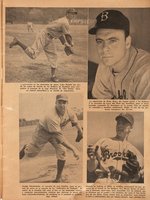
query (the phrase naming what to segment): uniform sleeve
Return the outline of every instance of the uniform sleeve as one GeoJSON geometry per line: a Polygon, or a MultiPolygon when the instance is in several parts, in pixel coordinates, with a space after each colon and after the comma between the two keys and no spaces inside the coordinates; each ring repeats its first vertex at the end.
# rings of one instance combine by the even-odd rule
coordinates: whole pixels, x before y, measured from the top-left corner
{"type": "Polygon", "coordinates": [[[47,124],[49,132],[61,132],[60,123],[60,121],[58,120],[47,118],[47,124]]]}
{"type": "Polygon", "coordinates": [[[69,118],[72,124],[73,125],[77,125],[78,123],[77,115],[76,115],[74,111],[70,110],[68,110],[68,112],[69,118]]]}
{"type": "Polygon", "coordinates": [[[137,71],[137,72],[134,76],[131,82],[130,89],[130,95],[132,99],[148,99],[149,101],[150,97],[150,66],[146,67],[148,68],[143,68],[137,71]]]}
{"type": "Polygon", "coordinates": [[[107,70],[105,73],[101,66],[99,64],[96,74],[96,76],[92,91],[92,96],[97,99],[110,99],[114,96],[111,93],[109,87],[108,89],[108,85],[109,83],[104,80],[105,76],[107,76],[108,75],[107,70]]]}
{"type": "Polygon", "coordinates": [[[49,132],[61,132],[60,122],[59,118],[54,115],[53,117],[50,117],[48,114],[44,119],[40,121],[40,124],[49,132]]]}
{"type": "Polygon", "coordinates": [[[62,30],[64,35],[67,34],[71,35],[70,34],[69,24],[68,23],[62,23],[62,30]]]}

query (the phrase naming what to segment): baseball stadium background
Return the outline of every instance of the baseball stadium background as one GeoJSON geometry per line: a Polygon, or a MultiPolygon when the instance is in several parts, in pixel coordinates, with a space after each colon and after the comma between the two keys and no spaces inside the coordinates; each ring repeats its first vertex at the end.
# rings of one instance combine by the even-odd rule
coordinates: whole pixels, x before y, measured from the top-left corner
{"type": "MultiPolygon", "coordinates": [[[[20,8],[22,7],[12,8],[10,7],[5,9],[5,57],[5,82],[50,82],[50,74],[51,70],[48,63],[47,59],[43,52],[34,60],[30,59],[27,55],[24,54],[23,50],[18,47],[9,48],[9,44],[15,36],[28,46],[32,45],[34,41],[36,33],[46,26],[49,23],[54,20],[64,16],[67,8],[20,8]],[[32,22],[33,26],[34,32],[28,32],[27,26],[27,22],[32,22]]],[[[71,34],[73,38],[74,46],[74,54],[70,56],[66,56],[64,51],[64,47],[59,40],[55,41],[58,54],[58,69],[57,74],[60,82],[83,82],[87,81],[87,40],[88,42],[87,20],[88,10],[83,8],[77,8],[78,12],[76,19],[71,21],[70,30],[71,34]]]]}

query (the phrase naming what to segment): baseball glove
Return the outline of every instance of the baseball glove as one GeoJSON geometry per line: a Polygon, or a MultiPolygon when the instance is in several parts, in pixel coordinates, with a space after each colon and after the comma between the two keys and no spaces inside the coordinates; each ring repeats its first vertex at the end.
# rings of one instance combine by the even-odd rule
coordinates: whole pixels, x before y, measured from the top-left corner
{"type": "Polygon", "coordinates": [[[125,164],[123,164],[122,169],[124,174],[128,175],[129,177],[130,182],[137,182],[140,177],[139,178],[140,166],[138,160],[137,162],[137,157],[134,153],[129,150],[127,152],[127,156],[128,158],[125,164]]]}
{"type": "Polygon", "coordinates": [[[69,46],[65,46],[64,50],[67,56],[72,55],[70,54],[74,54],[74,53],[71,47],[69,46]]]}
{"type": "Polygon", "coordinates": [[[83,137],[83,133],[82,132],[78,130],[76,139],[75,140],[76,142],[80,142],[81,141],[83,137]]]}

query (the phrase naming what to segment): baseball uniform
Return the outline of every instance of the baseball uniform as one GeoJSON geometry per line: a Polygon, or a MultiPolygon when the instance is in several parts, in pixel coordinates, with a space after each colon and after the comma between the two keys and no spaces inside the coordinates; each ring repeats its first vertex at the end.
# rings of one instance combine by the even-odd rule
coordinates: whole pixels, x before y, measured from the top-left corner
{"type": "Polygon", "coordinates": [[[119,73],[114,73],[110,67],[100,63],[97,70],[95,81],[92,91],[92,94],[94,98],[101,99],[150,99],[150,54],[143,50],[132,47],[130,49],[130,54],[128,60],[123,59],[124,66],[123,70],[119,73]]]}
{"type": "MultiPolygon", "coordinates": [[[[129,158],[127,152],[130,151],[137,157],[137,161],[139,162],[140,169],[143,170],[144,166],[143,156],[142,155],[132,144],[125,140],[125,141],[116,140],[115,138],[102,138],[93,146],[97,147],[96,146],[98,147],[97,153],[99,154],[100,165],[97,166],[97,168],[101,169],[104,173],[109,171],[109,169],[112,176],[113,176],[112,179],[118,182],[125,182],[127,181],[123,179],[123,176],[121,179],[121,175],[118,175],[117,172],[122,172],[123,170],[123,166],[129,158]]],[[[107,179],[105,176],[103,178],[107,179]]]]}
{"type": "Polygon", "coordinates": [[[68,34],[70,34],[69,27],[69,22],[66,16],[52,22],[44,28],[44,29],[37,33],[35,41],[32,46],[27,48],[25,51],[27,55],[33,59],[34,59],[40,54],[43,49],[47,57],[51,67],[56,68],[57,68],[57,55],[54,39],[57,39],[63,35],[68,34]]]}
{"type": "Polygon", "coordinates": [[[76,116],[72,110],[67,109],[64,115],[62,116],[58,115],[58,114],[55,108],[52,108],[46,116],[41,120],[39,122],[38,126],[35,131],[32,138],[32,142],[26,146],[25,151],[26,154],[31,157],[37,155],[46,143],[49,142],[53,145],[56,151],[56,153],[57,159],[64,160],[65,160],[66,153],[66,149],[61,143],[66,140],[62,133],[62,130],[70,121],[73,125],[78,123],[77,117],[76,116]]]}

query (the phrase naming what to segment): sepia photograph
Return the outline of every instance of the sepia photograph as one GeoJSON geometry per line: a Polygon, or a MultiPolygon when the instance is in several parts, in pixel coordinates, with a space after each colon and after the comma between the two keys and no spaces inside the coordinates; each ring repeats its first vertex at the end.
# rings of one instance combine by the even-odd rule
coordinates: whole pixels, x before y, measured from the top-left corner
{"type": "Polygon", "coordinates": [[[88,54],[88,98],[91,99],[143,99],[145,100],[150,99],[150,40],[149,34],[150,35],[149,23],[150,15],[150,8],[92,8],[89,11],[89,25],[88,54]]]}
{"type": "Polygon", "coordinates": [[[5,11],[5,60],[5,82],[9,83],[22,82],[87,82],[87,57],[88,32],[87,19],[88,9],[84,8],[56,8],[16,7],[8,7],[5,11]]]}
{"type": "Polygon", "coordinates": [[[99,183],[144,183],[144,112],[134,112],[130,113],[124,112],[120,113],[116,112],[88,112],[88,131],[87,160],[87,182],[90,183],[94,182],[99,183]]]}
{"type": "Polygon", "coordinates": [[[20,94],[19,103],[19,123],[20,145],[19,160],[20,158],[20,182],[23,183],[78,183],[82,182],[82,170],[78,170],[79,168],[82,169],[82,150],[83,128],[83,96],[80,94],[66,94],[62,93],[58,94],[44,94],[20,94]]]}
{"type": "Polygon", "coordinates": [[[7,200],[108,200],[138,200],[149,200],[150,194],[150,172],[149,168],[150,158],[149,154],[150,134],[150,32],[149,24],[150,14],[150,0],[102,1],[85,1],[37,0],[23,1],[1,0],[1,62],[1,88],[2,92],[1,99],[2,130],[1,139],[1,176],[0,199],[7,200]]]}

